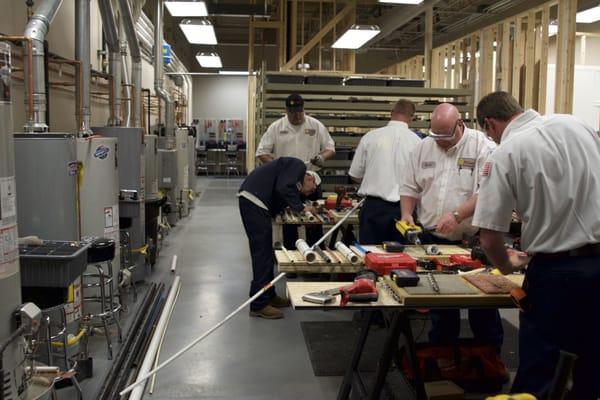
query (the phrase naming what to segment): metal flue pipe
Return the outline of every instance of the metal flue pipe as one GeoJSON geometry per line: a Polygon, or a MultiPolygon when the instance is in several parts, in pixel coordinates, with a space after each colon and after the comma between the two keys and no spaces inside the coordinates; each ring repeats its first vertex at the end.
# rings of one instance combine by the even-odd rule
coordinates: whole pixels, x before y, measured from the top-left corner
{"type": "Polygon", "coordinates": [[[78,126],[79,134],[85,136],[92,134],[90,121],[91,115],[90,99],[91,71],[90,40],[90,0],[76,0],[75,31],[75,59],[81,62],[81,71],[82,77],[80,81],[77,81],[77,85],[81,85],[81,99],[77,97],[77,109],[82,111],[79,117],[81,122],[80,126],[78,126]]]}
{"type": "Polygon", "coordinates": [[[174,106],[172,97],[169,94],[163,87],[164,83],[163,62],[162,52],[163,44],[163,0],[157,0],[157,4],[154,27],[154,79],[156,95],[165,102],[165,135],[172,138],[175,134],[174,106]]]}
{"type": "Polygon", "coordinates": [[[133,127],[141,127],[142,101],[141,102],[142,79],[142,57],[131,9],[128,0],[119,0],[120,13],[131,56],[132,63],[131,68],[131,83],[133,87],[133,94],[131,103],[133,104],[132,111],[133,127]]]}
{"type": "Polygon", "coordinates": [[[118,126],[122,124],[121,111],[121,51],[117,26],[111,0],[99,0],[98,4],[100,12],[106,40],[109,51],[109,71],[111,75],[111,82],[110,93],[111,97],[110,114],[108,124],[111,126],[118,126]]]}
{"type": "MultiPolygon", "coordinates": [[[[32,71],[28,71],[29,66],[25,63],[25,79],[29,79],[30,76],[33,81],[33,113],[29,109],[30,105],[26,101],[27,115],[31,115],[26,122],[24,128],[26,132],[46,132],[48,128],[46,117],[47,94],[45,88],[44,59],[44,43],[45,37],[54,18],[63,1],[61,0],[45,0],[40,3],[34,14],[29,20],[25,29],[24,36],[32,39],[32,63],[31,67],[32,71]]],[[[28,87],[27,83],[24,87],[28,87]]]]}

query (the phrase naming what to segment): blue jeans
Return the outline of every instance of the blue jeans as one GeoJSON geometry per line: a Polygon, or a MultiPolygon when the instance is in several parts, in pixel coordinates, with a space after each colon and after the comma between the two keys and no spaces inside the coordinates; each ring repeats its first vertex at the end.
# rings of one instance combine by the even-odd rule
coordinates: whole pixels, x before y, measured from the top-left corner
{"type": "Polygon", "coordinates": [[[577,355],[573,375],[573,389],[568,399],[585,400],[596,400],[600,395],[600,256],[590,257],[570,257],[552,258],[534,257],[529,265],[524,286],[531,309],[520,314],[519,349],[520,362],[512,392],[525,392],[533,394],[539,399],[547,399],[561,349],[577,355]]]}

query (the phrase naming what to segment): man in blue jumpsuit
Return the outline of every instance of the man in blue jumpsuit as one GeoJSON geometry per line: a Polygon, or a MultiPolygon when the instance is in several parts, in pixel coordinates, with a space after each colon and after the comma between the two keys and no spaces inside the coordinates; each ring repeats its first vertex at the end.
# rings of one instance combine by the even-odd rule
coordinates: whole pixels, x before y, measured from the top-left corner
{"type": "MultiPolygon", "coordinates": [[[[256,293],[274,278],[273,268],[274,264],[272,241],[272,218],[287,207],[295,211],[314,211],[311,206],[303,204],[303,198],[312,194],[320,182],[320,178],[316,172],[308,171],[304,162],[299,159],[290,157],[280,157],[256,169],[248,175],[242,184],[238,193],[240,214],[249,242],[252,261],[253,277],[250,290],[250,297],[256,293]]],[[[283,318],[283,313],[277,308],[289,306],[289,301],[276,295],[275,289],[271,288],[250,304],[250,316],[272,319],[283,318]]]]}

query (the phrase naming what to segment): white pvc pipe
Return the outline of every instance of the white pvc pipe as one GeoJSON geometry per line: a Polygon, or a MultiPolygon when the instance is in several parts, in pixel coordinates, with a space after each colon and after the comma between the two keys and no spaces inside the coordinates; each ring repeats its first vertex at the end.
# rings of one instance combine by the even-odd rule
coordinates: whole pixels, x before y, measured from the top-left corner
{"type": "Polygon", "coordinates": [[[295,244],[297,249],[302,255],[305,260],[310,264],[312,264],[316,259],[316,254],[308,245],[303,239],[298,239],[295,244]]]}
{"type": "Polygon", "coordinates": [[[357,255],[349,248],[343,243],[339,241],[335,243],[335,248],[349,261],[353,264],[356,264],[359,260],[357,255]]]}
{"type": "Polygon", "coordinates": [[[178,358],[198,343],[210,335],[253,301],[262,295],[265,291],[269,289],[279,280],[285,276],[285,273],[280,273],[277,277],[268,283],[253,296],[241,305],[224,319],[212,327],[199,337],[195,339],[181,350],[162,363],[156,368],[140,377],[143,373],[138,374],[138,378],[137,381],[130,385],[119,393],[121,397],[130,392],[144,383],[149,378],[160,370],[168,365],[178,358]]]}
{"type": "MultiPolygon", "coordinates": [[[[146,375],[153,365],[157,352],[158,347],[162,337],[166,333],[165,328],[170,314],[169,310],[172,310],[176,294],[180,284],[180,277],[176,275],[171,287],[164,307],[152,338],[142,364],[139,370],[138,376],[142,376],[146,375]]],[[[129,400],[138,400],[142,399],[144,393],[145,387],[144,385],[139,385],[132,390],[129,400]]]]}
{"type": "Polygon", "coordinates": [[[176,271],[177,263],[177,255],[174,255],[172,259],[171,268],[171,272],[175,272],[176,271]]]}

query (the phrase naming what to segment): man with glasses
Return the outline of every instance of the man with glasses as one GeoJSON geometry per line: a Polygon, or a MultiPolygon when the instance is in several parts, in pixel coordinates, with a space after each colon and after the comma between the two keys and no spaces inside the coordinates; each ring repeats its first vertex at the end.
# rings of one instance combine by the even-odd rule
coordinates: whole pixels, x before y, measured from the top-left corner
{"type": "Polygon", "coordinates": [[[395,221],[400,218],[400,186],[411,152],[422,140],[407,127],[412,120],[415,112],[415,105],[409,100],[399,99],[391,112],[391,119],[386,126],[369,132],[362,137],[357,148],[348,174],[355,182],[360,183],[359,194],[367,197],[360,213],[359,236],[361,244],[380,244],[385,241],[403,241],[402,237],[395,227],[395,221]]]}
{"type": "MultiPolygon", "coordinates": [[[[265,164],[280,157],[294,157],[304,161],[310,171],[318,171],[324,166],[324,162],[335,155],[335,144],[325,126],[318,120],[304,113],[304,99],[298,94],[290,94],[285,101],[286,115],[271,124],[262,137],[255,155],[265,164]]],[[[282,225],[284,247],[295,250],[295,243],[298,238],[298,227],[294,225],[282,225]]],[[[306,238],[309,245],[315,243],[323,234],[323,228],[319,225],[306,226],[306,238]]],[[[309,200],[318,200],[321,196],[320,186],[309,200]]]]}
{"type": "MultiPolygon", "coordinates": [[[[444,103],[437,106],[432,113],[429,136],[421,141],[413,151],[405,172],[403,183],[400,189],[402,220],[414,225],[413,212],[416,206],[418,221],[426,229],[421,242],[433,244],[459,244],[462,239],[474,236],[478,229],[471,224],[471,218],[474,212],[481,173],[487,158],[495,146],[482,132],[466,127],[457,108],[452,104],[444,103]]],[[[469,311],[469,321],[475,337],[483,342],[494,345],[499,351],[503,340],[503,333],[499,314],[496,309],[474,309],[469,311]]],[[[458,309],[431,311],[433,327],[429,334],[430,341],[436,343],[454,343],[460,334],[460,313],[458,309]]]]}
{"type": "Polygon", "coordinates": [[[532,393],[540,400],[548,397],[561,350],[576,354],[569,399],[590,400],[600,398],[600,377],[598,363],[600,359],[600,321],[598,315],[600,308],[600,192],[600,138],[593,128],[572,115],[554,115],[542,116],[533,110],[524,111],[515,99],[507,92],[494,92],[482,98],[477,107],[477,121],[499,145],[485,164],[473,224],[481,228],[481,244],[491,262],[506,274],[520,270],[528,262],[523,288],[526,293],[527,303],[520,314],[519,351],[520,362],[512,391],[532,393]],[[503,236],[508,230],[514,208],[522,219],[521,246],[532,258],[506,251],[503,236]]]}

